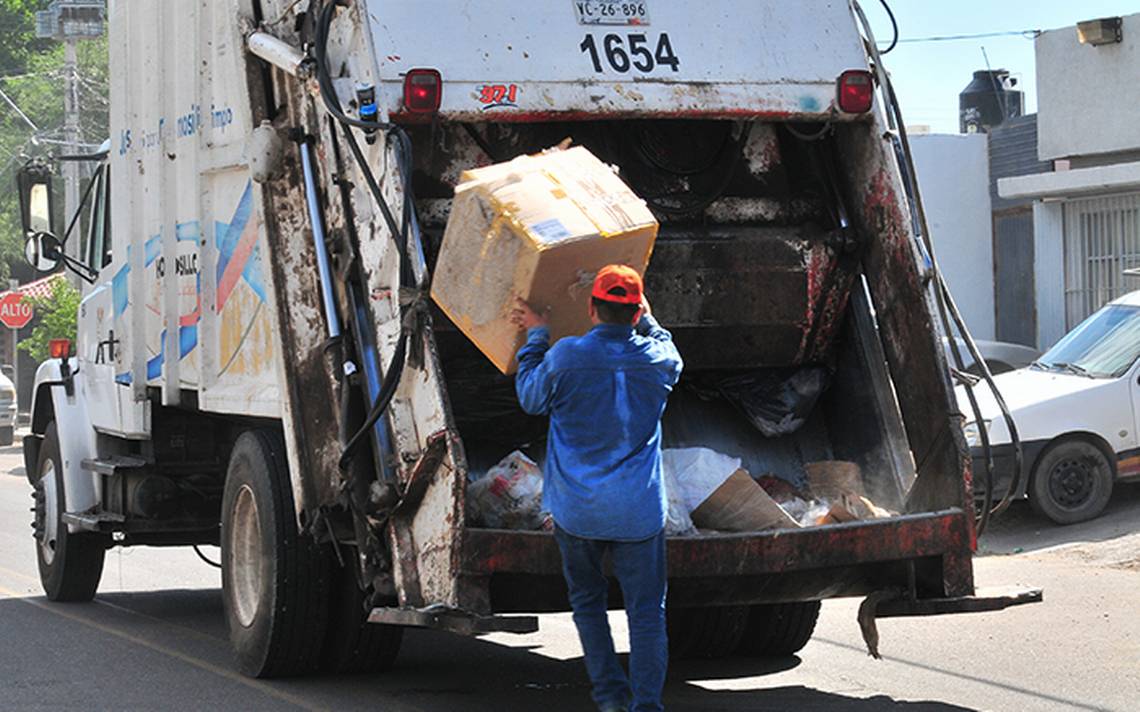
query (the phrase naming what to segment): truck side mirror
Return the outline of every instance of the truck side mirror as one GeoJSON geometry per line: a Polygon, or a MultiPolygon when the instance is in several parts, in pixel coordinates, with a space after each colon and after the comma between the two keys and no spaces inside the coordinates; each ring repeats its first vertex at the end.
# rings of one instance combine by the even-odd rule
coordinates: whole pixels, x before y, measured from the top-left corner
{"type": "Polygon", "coordinates": [[[63,249],[58,239],[49,232],[35,232],[28,237],[25,244],[25,257],[28,263],[39,272],[52,272],[58,268],[63,259],[63,249]]]}
{"type": "Polygon", "coordinates": [[[51,168],[42,162],[29,162],[17,172],[17,186],[21,212],[22,224],[26,235],[32,235],[36,233],[54,233],[54,200],[51,168]]]}

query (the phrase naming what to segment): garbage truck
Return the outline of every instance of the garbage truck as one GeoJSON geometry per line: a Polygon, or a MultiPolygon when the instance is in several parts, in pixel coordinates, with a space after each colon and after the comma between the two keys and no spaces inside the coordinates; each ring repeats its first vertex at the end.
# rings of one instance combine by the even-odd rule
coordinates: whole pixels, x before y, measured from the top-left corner
{"type": "Polygon", "coordinates": [[[24,457],[35,500],[34,535],[43,588],[52,601],[84,601],[96,595],[106,550],[122,546],[219,546],[224,608],[238,669],[252,677],[301,674],[316,670],[380,670],[392,663],[409,626],[471,634],[536,631],[539,613],[568,610],[556,545],[550,533],[475,527],[465,513],[468,478],[514,450],[542,453],[547,422],[521,412],[512,386],[430,302],[430,279],[461,172],[570,141],[612,165],[659,219],[659,234],[645,278],[655,315],[671,330],[687,366],[663,422],[665,446],[704,446],[740,459],[751,472],[797,477],[809,461],[834,459],[857,463],[869,499],[898,516],[777,531],[707,532],[668,541],[670,638],[675,656],[786,655],[807,644],[824,598],[867,596],[873,617],[993,610],[1040,599],[1039,590],[976,590],[972,561],[976,535],[970,464],[932,306],[936,268],[921,224],[920,203],[890,79],[857,4],[842,0],[688,3],[681,0],[567,0],[538,10],[505,0],[464,3],[447,0],[110,0],[110,140],[88,160],[93,176],[68,230],[54,220],[51,165],[30,165],[19,176],[28,258],[42,272],[66,267],[84,287],[75,342],[59,341],[38,371],[24,457]],[[765,436],[735,406],[707,394],[740,374],[793,374],[823,367],[830,381],[795,432],[765,436]]]}

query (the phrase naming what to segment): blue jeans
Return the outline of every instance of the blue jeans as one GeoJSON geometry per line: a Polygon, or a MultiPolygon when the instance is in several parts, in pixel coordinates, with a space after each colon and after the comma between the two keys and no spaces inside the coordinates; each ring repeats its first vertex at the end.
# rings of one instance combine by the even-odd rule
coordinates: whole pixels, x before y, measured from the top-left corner
{"type": "Polygon", "coordinates": [[[592,696],[599,709],[626,708],[632,700],[631,712],[658,712],[664,710],[662,696],[668,661],[665,609],[666,589],[665,536],[663,531],[651,539],[635,542],[606,541],[578,538],[556,527],[555,536],[561,551],[564,575],[567,583],[574,620],[584,652],[586,668],[592,684],[592,696]],[[603,570],[603,556],[608,551],[623,594],[630,632],[630,674],[628,679],[616,656],[607,617],[607,597],[609,584],[603,570]]]}

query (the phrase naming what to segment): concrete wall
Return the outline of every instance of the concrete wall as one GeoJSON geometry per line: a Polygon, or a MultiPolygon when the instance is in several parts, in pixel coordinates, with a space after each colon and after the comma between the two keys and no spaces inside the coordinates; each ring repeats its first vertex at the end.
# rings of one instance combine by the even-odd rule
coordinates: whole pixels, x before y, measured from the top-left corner
{"type": "Polygon", "coordinates": [[[1065,297],[1063,203],[1055,201],[1047,202],[1034,203],[1034,273],[1037,309],[1037,347],[1042,351],[1049,349],[1066,334],[1066,318],[1065,297]]]}
{"type": "Polygon", "coordinates": [[[911,137],[911,145],[927,217],[939,263],[953,295],[974,337],[993,340],[995,332],[992,239],[992,223],[989,181],[987,135],[983,134],[930,134],[911,137]]]}
{"type": "Polygon", "coordinates": [[[1123,42],[1099,46],[1079,44],[1076,27],[1072,26],[1046,32],[1036,39],[1037,84],[1039,124],[1038,145],[1040,160],[1049,160],[1084,154],[1099,154],[1134,151],[1140,147],[1140,123],[1135,112],[1140,103],[1140,82],[1137,71],[1140,66],[1140,13],[1123,18],[1123,42]]]}

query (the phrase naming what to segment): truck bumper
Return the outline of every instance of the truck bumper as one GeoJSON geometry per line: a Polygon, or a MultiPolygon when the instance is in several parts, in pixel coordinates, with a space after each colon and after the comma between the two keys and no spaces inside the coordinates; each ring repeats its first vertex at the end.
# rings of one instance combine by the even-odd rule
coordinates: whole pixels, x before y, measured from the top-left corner
{"type": "MultiPolygon", "coordinates": [[[[956,598],[974,595],[970,521],[960,509],[801,529],[742,534],[721,534],[668,539],[669,605],[681,606],[743,605],[863,595],[890,588],[915,591],[918,598],[956,598]]],[[[497,613],[568,610],[559,552],[550,533],[465,529],[461,572],[470,582],[483,581],[487,585],[491,610],[497,613]]]]}

